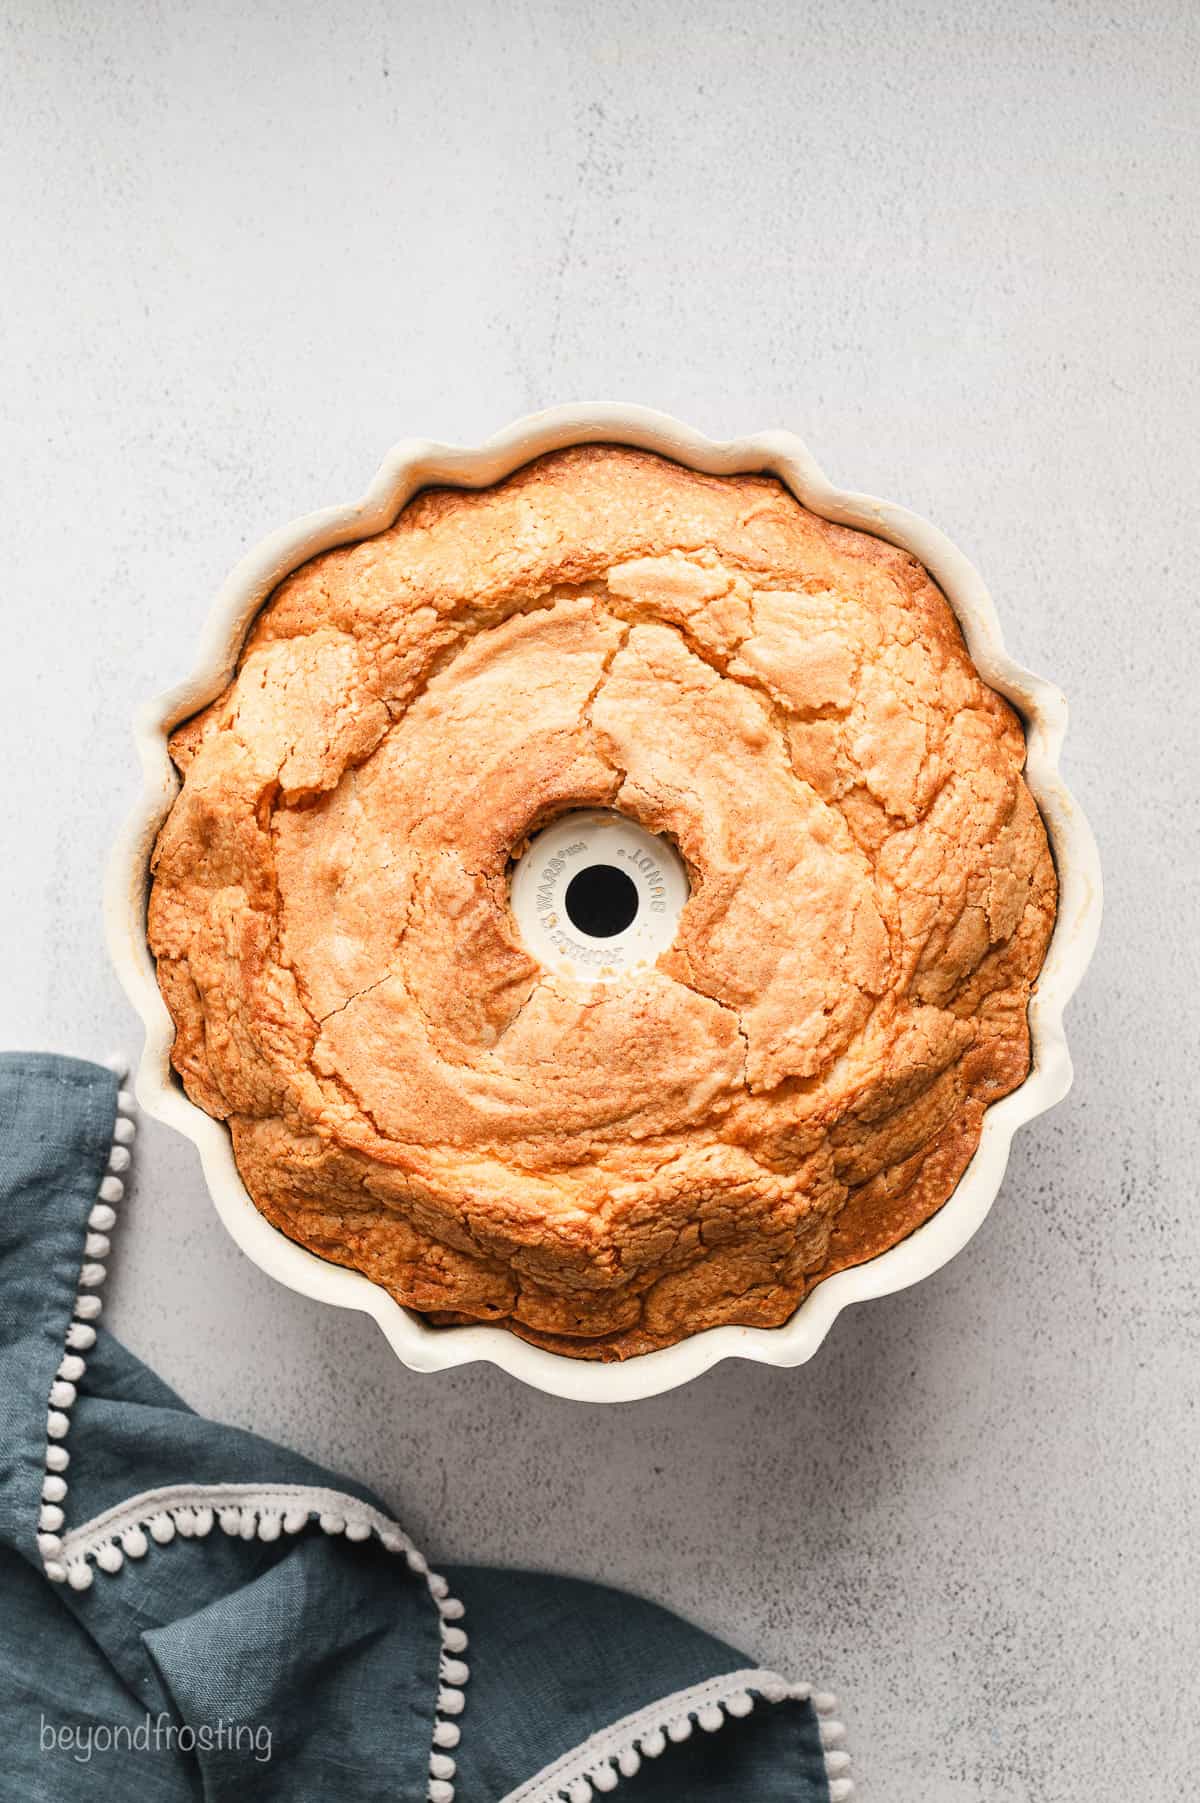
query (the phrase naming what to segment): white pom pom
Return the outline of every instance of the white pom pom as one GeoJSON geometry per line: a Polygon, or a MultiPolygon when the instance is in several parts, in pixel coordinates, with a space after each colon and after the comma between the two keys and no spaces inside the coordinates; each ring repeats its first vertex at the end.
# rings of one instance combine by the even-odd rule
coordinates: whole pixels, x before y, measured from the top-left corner
{"type": "Polygon", "coordinates": [[[735,1693],[726,1700],[724,1707],[728,1714],[736,1718],[744,1718],[752,1712],[754,1704],[753,1697],[745,1691],[735,1693]]]}
{"type": "Polygon", "coordinates": [[[819,1730],[823,1746],[827,1748],[836,1747],[845,1739],[846,1733],[844,1724],[835,1720],[821,1720],[819,1730]]]}
{"type": "Polygon", "coordinates": [[[641,1763],[640,1756],[635,1748],[630,1747],[623,1750],[618,1757],[618,1766],[622,1775],[626,1777],[632,1777],[639,1771],[641,1763]]]}
{"type": "Polygon", "coordinates": [[[98,1550],[96,1557],[97,1564],[107,1573],[115,1573],[122,1568],[124,1561],[124,1555],[118,1546],[112,1543],[107,1543],[98,1550]]]}
{"type": "Polygon", "coordinates": [[[430,1774],[434,1777],[444,1779],[453,1779],[457,1770],[455,1760],[448,1755],[435,1752],[430,1755],[429,1766],[430,1774]]]}
{"type": "Polygon", "coordinates": [[[569,1785],[567,1795],[570,1803],[590,1803],[593,1796],[592,1788],[586,1779],[577,1779],[569,1785]]]}
{"type": "Polygon", "coordinates": [[[109,1233],[115,1225],[117,1218],[115,1210],[106,1203],[97,1203],[92,1209],[88,1217],[88,1224],[90,1228],[103,1233],[109,1233]]]}
{"type": "Polygon", "coordinates": [[[232,1537],[236,1536],[240,1533],[241,1523],[240,1509],[227,1506],[220,1509],[218,1517],[221,1528],[228,1535],[232,1537]]]}
{"type": "Polygon", "coordinates": [[[57,1374],[59,1378],[74,1383],[81,1379],[86,1369],[85,1361],[79,1356],[72,1354],[66,1354],[60,1362],[57,1374]]]}
{"type": "Polygon", "coordinates": [[[448,1721],[437,1721],[434,1727],[433,1740],[435,1747],[450,1748],[456,1747],[459,1743],[461,1731],[455,1723],[448,1721]]]}
{"type": "Polygon", "coordinates": [[[73,1590],[81,1592],[90,1588],[94,1580],[94,1574],[86,1561],[80,1560],[69,1565],[67,1571],[67,1582],[73,1590]]]}
{"type": "Polygon", "coordinates": [[[334,1513],[322,1513],[319,1517],[319,1525],[326,1534],[333,1535],[339,1535],[344,1531],[345,1521],[343,1517],[334,1513]]]}
{"type": "Polygon", "coordinates": [[[422,1554],[415,1549],[409,1547],[406,1551],[406,1561],[411,1571],[423,1575],[428,1569],[427,1562],[422,1554]]]}
{"type": "Polygon", "coordinates": [[[145,1556],[148,1549],[148,1543],[145,1535],[140,1528],[135,1526],[121,1534],[121,1545],[126,1555],[134,1559],[139,1559],[145,1556]]]}
{"type": "Polygon", "coordinates": [[[100,1287],[106,1279],[106,1267],[101,1263],[86,1263],[81,1266],[78,1280],[82,1288],[93,1289],[100,1287]]]}
{"type": "Polygon", "coordinates": [[[47,1431],[50,1438],[56,1440],[64,1438],[69,1430],[69,1418],[63,1413],[51,1409],[47,1418],[47,1431]]]}
{"type": "Polygon", "coordinates": [[[118,1174],[128,1170],[132,1162],[131,1153],[128,1147],[120,1144],[114,1144],[109,1152],[108,1165],[109,1171],[118,1174]]]}
{"type": "Polygon", "coordinates": [[[443,1620],[452,1621],[461,1619],[465,1613],[465,1607],[461,1600],[450,1595],[445,1598],[439,1600],[439,1611],[443,1620]]]}
{"type": "Polygon", "coordinates": [[[690,1717],[683,1717],[669,1724],[667,1731],[668,1737],[673,1743],[679,1744],[690,1738],[693,1726],[690,1717]]]}
{"type": "Polygon", "coordinates": [[[166,1545],[174,1539],[176,1531],[175,1525],[169,1514],[160,1511],[152,1517],[148,1525],[151,1536],[157,1545],[166,1545]]]}
{"type": "Polygon", "coordinates": [[[105,1259],[111,1251],[111,1240],[105,1233],[88,1233],[85,1239],[85,1255],[90,1259],[105,1259]]]}
{"type": "Polygon", "coordinates": [[[56,1559],[49,1559],[44,1566],[44,1573],[49,1580],[56,1583],[61,1583],[65,1581],[67,1576],[67,1568],[62,1562],[56,1559]]]}
{"type": "Polygon", "coordinates": [[[590,1781],[597,1792],[608,1793],[613,1791],[618,1787],[620,1780],[619,1775],[612,1765],[607,1763],[601,1765],[589,1774],[590,1781]]]}
{"type": "Polygon", "coordinates": [[[640,1742],[641,1751],[646,1757],[657,1758],[664,1752],[666,1745],[666,1737],[660,1729],[653,1729],[643,1736],[640,1742]]]}
{"type": "Polygon", "coordinates": [[[259,1518],[258,1529],[258,1537],[265,1542],[272,1542],[278,1539],[281,1531],[281,1522],[278,1514],[270,1513],[265,1513],[259,1518]]]}
{"type": "Polygon", "coordinates": [[[46,1467],[53,1472],[62,1472],[68,1467],[70,1460],[69,1454],[65,1448],[57,1445],[47,1446],[46,1455],[46,1467]]]}
{"type": "Polygon", "coordinates": [[[345,1531],[345,1537],[352,1542],[361,1542],[368,1539],[371,1532],[370,1523],[362,1518],[352,1518],[347,1520],[345,1531]]]}
{"type": "Polygon", "coordinates": [[[830,1803],[846,1803],[853,1797],[855,1788],[852,1780],[844,1778],[836,1778],[829,1781],[830,1803]]]}
{"type": "Polygon", "coordinates": [[[103,1060],[103,1065],[122,1082],[127,1078],[130,1068],[128,1059],[121,1053],[112,1053],[103,1060]]]}
{"type": "Polygon", "coordinates": [[[758,1682],[757,1687],[764,1700],[772,1704],[776,1704],[784,1700],[788,1693],[788,1687],[780,1678],[772,1676],[764,1676],[758,1682]]]}
{"type": "Polygon", "coordinates": [[[825,1763],[827,1772],[831,1777],[848,1772],[852,1763],[850,1754],[843,1750],[828,1750],[825,1754],[825,1763]]]}
{"type": "Polygon", "coordinates": [[[75,1321],[67,1328],[66,1341],[67,1345],[73,1348],[85,1351],[89,1350],[94,1346],[96,1339],[96,1333],[93,1327],[75,1321]]]}
{"type": "Polygon", "coordinates": [[[430,1803],[454,1803],[455,1790],[452,1784],[442,1780],[431,1778],[428,1785],[427,1795],[430,1803]]]}
{"type": "Polygon", "coordinates": [[[47,1475],[43,1481],[42,1494],[44,1501],[51,1503],[59,1503],[64,1499],[67,1493],[67,1485],[64,1479],[55,1475],[47,1475]]]}
{"type": "Polygon", "coordinates": [[[63,1543],[61,1537],[54,1533],[39,1533],[36,1537],[38,1548],[44,1560],[55,1560],[61,1552],[63,1543]]]}
{"type": "MultiPolygon", "coordinates": [[[[114,1121],[113,1134],[113,1140],[119,1144],[128,1145],[134,1140],[136,1133],[136,1125],[134,1121],[126,1116],[120,1116],[114,1121]]],[[[106,1200],[111,1199],[105,1195],[106,1200]]]]}
{"type": "Polygon", "coordinates": [[[39,1512],[39,1528],[45,1532],[55,1533],[63,1526],[64,1518],[63,1510],[55,1503],[43,1504],[39,1512]]]}
{"type": "Polygon", "coordinates": [[[238,1531],[240,1536],[245,1542],[257,1538],[258,1526],[257,1517],[255,1511],[249,1508],[244,1508],[241,1512],[240,1525],[238,1531]]]}
{"type": "Polygon", "coordinates": [[[838,1705],[836,1696],[830,1692],[816,1692],[812,1694],[811,1701],[814,1708],[818,1715],[827,1716],[836,1714],[838,1705]]]}
{"type": "Polygon", "coordinates": [[[442,1643],[446,1650],[453,1654],[458,1654],[466,1650],[468,1643],[468,1637],[464,1630],[455,1626],[443,1627],[442,1634],[442,1643]]]}
{"type": "Polygon", "coordinates": [[[58,1378],[52,1385],[49,1394],[49,1400],[54,1407],[61,1409],[69,1409],[76,1399],[76,1390],[74,1384],[58,1378]]]}
{"type": "Polygon", "coordinates": [[[722,1709],[716,1705],[707,1705],[698,1712],[697,1721],[702,1730],[709,1732],[715,1732],[723,1727],[725,1718],[722,1709]]]}
{"type": "Polygon", "coordinates": [[[443,1682],[460,1688],[468,1682],[470,1674],[470,1667],[464,1662],[455,1658],[442,1657],[439,1668],[439,1675],[443,1682]]]}
{"type": "Polygon", "coordinates": [[[437,1706],[438,1713],[447,1716],[457,1716],[463,1712],[465,1701],[462,1691],[453,1687],[444,1687],[438,1691],[437,1706]]]}
{"type": "Polygon", "coordinates": [[[99,1296],[92,1294],[76,1296],[74,1311],[75,1315],[81,1320],[92,1321],[99,1317],[102,1311],[102,1302],[99,1296]]]}
{"type": "Polygon", "coordinates": [[[405,1551],[405,1542],[402,1536],[394,1530],[384,1529],[379,1536],[381,1545],[391,1554],[397,1554],[405,1551]]]}
{"type": "Polygon", "coordinates": [[[282,1523],[285,1533],[295,1534],[301,1531],[305,1526],[308,1519],[307,1512],[302,1509],[291,1509],[284,1514],[282,1523]]]}
{"type": "Polygon", "coordinates": [[[194,1510],[194,1532],[197,1537],[207,1536],[211,1531],[214,1525],[214,1513],[211,1507],[203,1506],[194,1510]]]}
{"type": "Polygon", "coordinates": [[[136,1099],[133,1093],[125,1087],[120,1087],[116,1099],[116,1105],[118,1112],[127,1116],[132,1116],[136,1111],[136,1099]]]}
{"type": "Polygon", "coordinates": [[[429,1573],[427,1577],[427,1583],[430,1594],[439,1601],[447,1598],[449,1594],[449,1585],[445,1577],[435,1573],[429,1573]]]}
{"type": "Polygon", "coordinates": [[[190,1538],[194,1536],[196,1528],[195,1510],[182,1504],[175,1509],[173,1517],[176,1533],[182,1538],[190,1538]]]}
{"type": "Polygon", "coordinates": [[[110,1174],[103,1177],[98,1187],[98,1195],[101,1203],[112,1204],[121,1202],[125,1194],[125,1187],[121,1178],[115,1175],[110,1174]]]}

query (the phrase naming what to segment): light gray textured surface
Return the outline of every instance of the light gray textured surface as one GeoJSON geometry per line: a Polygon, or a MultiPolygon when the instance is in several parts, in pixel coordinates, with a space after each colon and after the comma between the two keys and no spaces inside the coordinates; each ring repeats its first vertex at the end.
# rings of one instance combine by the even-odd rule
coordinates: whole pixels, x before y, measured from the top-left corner
{"type": "Polygon", "coordinates": [[[0,177],[10,291],[4,310],[2,580],[8,651],[0,668],[5,853],[0,875],[4,1041],[98,1054],[137,1046],[137,1029],[105,962],[98,903],[101,862],[136,781],[127,719],[135,702],[185,672],[211,593],[236,556],[278,522],[360,492],[391,440],[412,433],[472,439],[547,401],[603,396],[658,404],[716,435],[780,423],[803,433],[833,476],[927,512],[972,554],[992,583],[1015,654],[1060,681],[1075,703],[1066,772],[1095,823],[1107,869],[1107,919],[1097,964],[1069,1017],[1079,1074],[1070,1101],[1021,1135],[999,1204],[967,1253],[920,1289],[845,1315],[814,1365],[791,1374],[727,1365],[682,1395],[604,1412],[544,1400],[483,1369],[423,1380],[400,1370],[374,1328],[282,1292],[237,1256],[209,1208],[193,1150],[155,1125],[144,1130],[111,1293],[111,1324],[196,1404],[356,1470],[442,1555],[544,1564],[622,1582],[682,1608],[777,1664],[842,1692],[864,1798],[874,1803],[1002,1803],[1189,1796],[1200,1759],[1196,1570],[1197,1164],[1196,456],[1198,337],[1196,15],[1190,5],[870,4],[479,4],[319,6],[9,4],[5,8],[0,177]]]}

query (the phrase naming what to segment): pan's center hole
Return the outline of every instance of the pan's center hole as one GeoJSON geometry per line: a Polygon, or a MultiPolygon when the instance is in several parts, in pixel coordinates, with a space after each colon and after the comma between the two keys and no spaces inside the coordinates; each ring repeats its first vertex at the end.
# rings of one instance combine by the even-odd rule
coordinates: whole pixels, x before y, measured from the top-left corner
{"type": "Polygon", "coordinates": [[[635,884],[626,872],[612,865],[597,863],[584,868],[572,877],[564,892],[564,908],[569,920],[581,932],[598,939],[610,938],[624,931],[635,920],[639,905],[639,894],[635,884]]]}
{"type": "Polygon", "coordinates": [[[510,898],[513,921],[524,948],[550,973],[588,986],[622,982],[653,969],[659,956],[671,946],[689,894],[689,881],[681,855],[669,837],[652,833],[613,809],[571,809],[537,832],[511,864],[510,898]]]}

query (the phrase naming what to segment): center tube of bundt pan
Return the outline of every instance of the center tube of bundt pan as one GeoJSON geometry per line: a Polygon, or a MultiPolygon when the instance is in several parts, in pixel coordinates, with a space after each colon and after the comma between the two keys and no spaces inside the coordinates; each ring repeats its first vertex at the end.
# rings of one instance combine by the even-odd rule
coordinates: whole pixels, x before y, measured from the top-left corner
{"type": "Polygon", "coordinates": [[[548,971],[586,983],[614,983],[650,967],[671,943],[690,888],[683,862],[673,845],[611,809],[567,812],[535,836],[512,869],[511,906],[523,945],[548,971]]]}

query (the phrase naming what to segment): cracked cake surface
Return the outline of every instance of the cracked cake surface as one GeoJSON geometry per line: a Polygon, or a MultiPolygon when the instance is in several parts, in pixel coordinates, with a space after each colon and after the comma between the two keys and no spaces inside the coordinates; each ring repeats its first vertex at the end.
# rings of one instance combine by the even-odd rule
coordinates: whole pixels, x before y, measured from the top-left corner
{"type": "Polygon", "coordinates": [[[973,668],[949,604],[910,554],[812,515],[771,476],[706,477],[647,453],[598,445],[551,454],[484,491],[423,490],[382,534],[318,555],[284,580],[259,612],[227,689],[171,738],[183,785],[156,843],[148,936],[176,1031],[172,1059],[192,1100],[228,1124],[245,1188],[270,1222],[321,1256],[358,1269],[437,1323],[493,1321],[553,1350],[593,1357],[628,1357],[720,1323],[781,1324],[816,1282],[901,1240],[946,1201],[976,1147],[986,1106],[1021,1082],[1029,1067],[1028,1002],[1053,924],[1057,890],[1045,829],[1025,781],[1021,722],[973,668]],[[537,828],[581,805],[613,808],[679,848],[692,886],[671,946],[652,967],[595,988],[543,969],[524,949],[509,907],[510,864],[537,828]]]}

